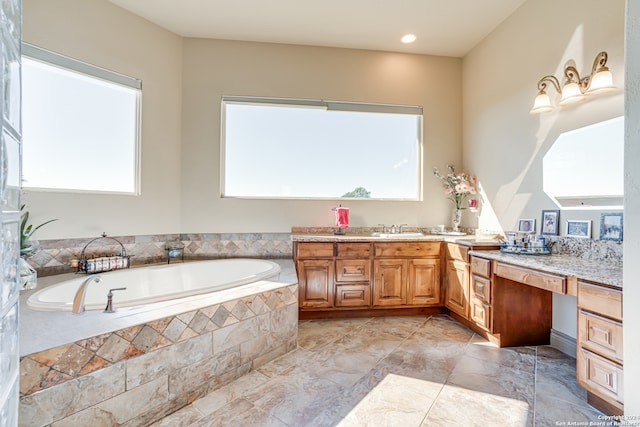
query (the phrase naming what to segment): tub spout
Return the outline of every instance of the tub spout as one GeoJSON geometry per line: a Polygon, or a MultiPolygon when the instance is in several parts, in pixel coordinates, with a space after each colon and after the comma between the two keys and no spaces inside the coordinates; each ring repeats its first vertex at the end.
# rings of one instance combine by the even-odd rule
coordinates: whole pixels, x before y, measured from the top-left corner
{"type": "Polygon", "coordinates": [[[97,275],[91,275],[84,281],[78,289],[74,298],[73,306],[72,311],[74,313],[81,313],[85,311],[85,305],[84,303],[86,291],[88,286],[91,281],[95,281],[98,284],[101,280],[101,276],[97,275]]]}

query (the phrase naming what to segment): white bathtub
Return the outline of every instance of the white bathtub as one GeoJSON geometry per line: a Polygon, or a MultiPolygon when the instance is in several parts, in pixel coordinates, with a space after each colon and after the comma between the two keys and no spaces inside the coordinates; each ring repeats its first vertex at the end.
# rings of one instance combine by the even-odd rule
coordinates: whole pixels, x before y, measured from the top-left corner
{"type": "MultiPolygon", "coordinates": [[[[89,284],[85,297],[85,310],[104,310],[107,300],[107,294],[110,289],[124,287],[128,289],[114,292],[113,302],[115,307],[130,307],[208,293],[271,278],[280,272],[280,266],[272,261],[254,259],[223,259],[217,260],[169,264],[120,270],[96,274],[102,278],[98,284],[94,280],[89,284]]],[[[43,311],[71,311],[75,294],[88,275],[78,275],[78,277],[46,287],[36,292],[27,299],[28,308],[43,311]]]]}

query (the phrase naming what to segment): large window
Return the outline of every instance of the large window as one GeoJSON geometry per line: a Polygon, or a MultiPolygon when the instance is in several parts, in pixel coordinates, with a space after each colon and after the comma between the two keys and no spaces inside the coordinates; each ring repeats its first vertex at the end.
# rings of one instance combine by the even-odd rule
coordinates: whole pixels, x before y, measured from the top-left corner
{"type": "Polygon", "coordinates": [[[355,198],[417,200],[421,198],[421,163],[422,111],[421,107],[302,100],[226,97],[222,101],[223,118],[222,171],[222,195],[226,197],[269,198],[324,198],[328,199],[355,198]]]}
{"type": "Polygon", "coordinates": [[[29,45],[23,44],[23,160],[22,175],[25,187],[47,190],[105,192],[137,194],[139,186],[139,127],[141,87],[140,81],[29,45]]]}

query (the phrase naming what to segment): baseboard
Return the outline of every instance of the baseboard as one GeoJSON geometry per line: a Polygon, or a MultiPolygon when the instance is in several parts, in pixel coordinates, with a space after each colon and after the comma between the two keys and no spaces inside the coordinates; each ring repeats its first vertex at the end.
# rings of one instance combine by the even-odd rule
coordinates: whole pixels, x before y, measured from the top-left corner
{"type": "Polygon", "coordinates": [[[554,329],[551,329],[550,338],[550,346],[551,346],[572,357],[576,359],[576,339],[568,335],[554,329]]]}

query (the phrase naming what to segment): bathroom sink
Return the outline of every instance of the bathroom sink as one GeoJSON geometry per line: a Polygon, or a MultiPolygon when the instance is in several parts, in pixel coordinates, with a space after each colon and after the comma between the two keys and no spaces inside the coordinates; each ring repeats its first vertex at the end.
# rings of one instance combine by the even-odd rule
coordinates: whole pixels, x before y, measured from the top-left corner
{"type": "Polygon", "coordinates": [[[419,232],[413,232],[391,233],[387,233],[375,232],[371,234],[372,237],[393,238],[407,238],[420,237],[424,237],[424,234],[419,232]]]}

